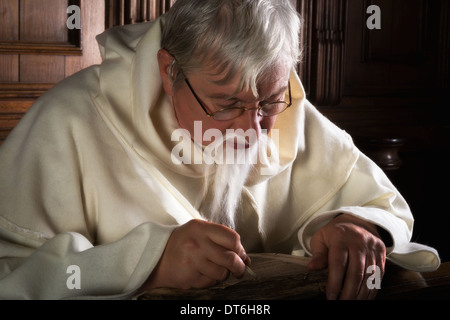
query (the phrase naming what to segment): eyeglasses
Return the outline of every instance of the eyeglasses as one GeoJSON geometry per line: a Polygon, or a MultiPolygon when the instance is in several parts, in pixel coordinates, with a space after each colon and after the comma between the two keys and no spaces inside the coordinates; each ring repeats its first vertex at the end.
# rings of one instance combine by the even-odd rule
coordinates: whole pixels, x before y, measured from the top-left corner
{"type": "Polygon", "coordinates": [[[283,112],[292,105],[291,91],[290,80],[288,84],[289,102],[283,101],[279,101],[263,103],[255,108],[237,107],[223,108],[213,113],[209,113],[202,103],[193,89],[188,79],[185,76],[185,81],[194,96],[199,104],[205,112],[207,116],[212,118],[217,121],[227,121],[232,120],[242,115],[246,111],[253,110],[257,110],[259,116],[264,117],[269,117],[277,115],[283,112]]]}

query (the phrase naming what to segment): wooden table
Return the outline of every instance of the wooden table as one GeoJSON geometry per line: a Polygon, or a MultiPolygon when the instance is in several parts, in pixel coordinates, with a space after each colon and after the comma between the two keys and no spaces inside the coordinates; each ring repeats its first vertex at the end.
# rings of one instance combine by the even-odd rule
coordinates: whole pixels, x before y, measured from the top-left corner
{"type": "Polygon", "coordinates": [[[437,271],[431,272],[416,272],[404,269],[391,263],[386,266],[386,273],[382,283],[382,287],[377,295],[377,299],[386,299],[390,300],[395,299],[408,299],[435,300],[450,299],[450,262],[443,262],[437,271]]]}
{"type": "MultiPolygon", "coordinates": [[[[256,277],[246,273],[242,279],[230,278],[226,281],[208,289],[196,289],[186,290],[162,288],[151,290],[135,298],[144,300],[279,300],[303,299],[314,300],[325,300],[325,289],[328,274],[327,270],[309,272],[306,267],[310,258],[279,254],[251,254],[252,270],[256,273],[256,277]]],[[[450,262],[443,263],[437,271],[421,273],[407,270],[388,262],[386,266],[386,272],[381,284],[381,288],[377,295],[377,299],[450,299],[450,262]]]]}

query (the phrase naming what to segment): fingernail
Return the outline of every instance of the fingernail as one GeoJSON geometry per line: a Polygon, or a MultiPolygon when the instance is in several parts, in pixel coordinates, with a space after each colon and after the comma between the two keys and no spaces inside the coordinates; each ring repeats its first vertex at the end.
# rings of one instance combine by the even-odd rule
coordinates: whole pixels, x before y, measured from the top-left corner
{"type": "Polygon", "coordinates": [[[244,250],[241,256],[243,261],[246,263],[250,259],[245,250],[244,250]]]}
{"type": "Polygon", "coordinates": [[[248,263],[249,259],[248,255],[246,253],[245,248],[240,255],[242,261],[246,264],[248,263]]]}

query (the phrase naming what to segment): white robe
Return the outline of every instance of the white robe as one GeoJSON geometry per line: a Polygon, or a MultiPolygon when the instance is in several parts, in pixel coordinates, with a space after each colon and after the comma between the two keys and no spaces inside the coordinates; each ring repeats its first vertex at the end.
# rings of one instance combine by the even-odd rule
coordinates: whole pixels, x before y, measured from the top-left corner
{"type": "MultiPolygon", "coordinates": [[[[103,60],[102,65],[89,67],[63,81],[41,97],[31,108],[0,148],[0,299],[56,299],[76,297],[125,298],[132,296],[148,277],[157,263],[174,228],[192,219],[203,219],[196,206],[205,168],[201,165],[175,164],[171,159],[171,151],[178,142],[170,140],[172,132],[179,127],[170,101],[163,91],[156,58],[164,21],[163,17],[152,23],[131,25],[106,31],[98,37],[103,60]],[[79,267],[80,288],[71,287],[71,266],[79,267]]],[[[406,202],[380,169],[356,148],[348,135],[325,118],[305,99],[303,88],[294,71],[291,76],[293,106],[277,118],[274,128],[279,130],[281,169],[269,176],[254,176],[244,190],[235,223],[247,252],[291,252],[299,248],[310,254],[309,242],[314,232],[340,212],[346,212],[377,224],[391,234],[394,243],[388,250],[388,259],[407,268],[422,271],[435,270],[440,264],[439,255],[433,248],[410,242],[413,228],[413,217],[406,202]]]]}

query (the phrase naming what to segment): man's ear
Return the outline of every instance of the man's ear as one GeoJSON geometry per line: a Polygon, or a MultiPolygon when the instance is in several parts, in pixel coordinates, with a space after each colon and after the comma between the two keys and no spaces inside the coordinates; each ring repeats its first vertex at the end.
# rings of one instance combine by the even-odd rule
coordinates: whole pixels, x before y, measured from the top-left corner
{"type": "Polygon", "coordinates": [[[173,96],[173,80],[170,74],[169,73],[171,68],[170,67],[173,61],[174,61],[174,57],[166,50],[161,48],[158,52],[157,56],[160,74],[165,92],[170,96],[173,96]]]}

